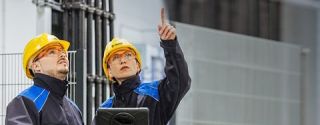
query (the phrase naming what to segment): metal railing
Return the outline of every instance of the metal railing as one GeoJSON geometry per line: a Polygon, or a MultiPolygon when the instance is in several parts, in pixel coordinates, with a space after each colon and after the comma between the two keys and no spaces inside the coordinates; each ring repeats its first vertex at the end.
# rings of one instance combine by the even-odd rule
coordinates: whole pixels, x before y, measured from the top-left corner
{"type": "MultiPolygon", "coordinates": [[[[20,93],[20,92],[29,87],[33,84],[32,80],[27,78],[23,70],[22,65],[22,54],[20,53],[11,53],[9,54],[0,54],[0,71],[1,69],[0,76],[0,101],[1,99],[0,108],[0,125],[4,125],[5,121],[6,107],[10,101],[20,93]]],[[[75,101],[75,95],[76,79],[75,74],[76,76],[75,67],[76,51],[70,51],[68,52],[69,64],[69,74],[67,75],[67,79],[69,82],[69,87],[67,91],[67,95],[71,100],[75,101]]]]}

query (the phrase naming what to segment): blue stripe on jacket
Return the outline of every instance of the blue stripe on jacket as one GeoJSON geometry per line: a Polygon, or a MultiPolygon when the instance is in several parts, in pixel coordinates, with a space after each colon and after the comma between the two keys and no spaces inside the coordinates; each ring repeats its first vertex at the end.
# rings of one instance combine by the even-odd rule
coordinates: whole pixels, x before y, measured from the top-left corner
{"type": "Polygon", "coordinates": [[[34,102],[35,105],[39,113],[42,109],[42,108],[44,105],[48,97],[50,92],[40,87],[34,85],[30,87],[19,94],[20,95],[29,99],[33,102],[34,102]]]}
{"type": "MultiPolygon", "coordinates": [[[[149,96],[156,100],[157,101],[159,101],[160,97],[159,96],[158,88],[159,82],[157,81],[155,81],[151,83],[143,83],[139,85],[135,90],[134,88],[134,92],[138,94],[139,95],[149,96]]],[[[113,96],[107,100],[108,101],[103,102],[101,106],[99,107],[107,108],[111,108],[113,104],[113,102],[114,96],[113,96]]]]}

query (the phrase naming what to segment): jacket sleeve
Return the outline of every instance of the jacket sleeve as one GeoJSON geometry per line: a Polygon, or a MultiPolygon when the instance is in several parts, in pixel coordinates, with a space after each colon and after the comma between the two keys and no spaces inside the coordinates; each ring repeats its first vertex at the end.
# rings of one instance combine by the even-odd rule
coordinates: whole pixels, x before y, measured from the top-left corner
{"type": "Polygon", "coordinates": [[[39,124],[37,122],[36,116],[37,118],[37,111],[33,103],[29,100],[23,97],[19,96],[15,98],[8,104],[6,112],[5,124],[8,125],[35,125],[39,124]]]}
{"type": "Polygon", "coordinates": [[[169,120],[175,111],[180,102],[189,89],[191,83],[191,79],[188,72],[188,67],[182,51],[179,44],[177,40],[173,40],[171,41],[163,41],[160,43],[162,48],[164,49],[164,53],[166,61],[164,70],[165,72],[166,77],[162,80],[161,80],[158,88],[159,90],[161,111],[166,121],[169,120]]]}

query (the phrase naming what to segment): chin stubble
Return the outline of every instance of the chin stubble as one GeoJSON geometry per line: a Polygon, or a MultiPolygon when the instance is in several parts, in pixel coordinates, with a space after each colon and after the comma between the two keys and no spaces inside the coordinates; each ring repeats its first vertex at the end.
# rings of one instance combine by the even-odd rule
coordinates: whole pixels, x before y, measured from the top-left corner
{"type": "Polygon", "coordinates": [[[63,70],[60,70],[57,72],[65,75],[69,73],[69,70],[67,69],[63,70]]]}

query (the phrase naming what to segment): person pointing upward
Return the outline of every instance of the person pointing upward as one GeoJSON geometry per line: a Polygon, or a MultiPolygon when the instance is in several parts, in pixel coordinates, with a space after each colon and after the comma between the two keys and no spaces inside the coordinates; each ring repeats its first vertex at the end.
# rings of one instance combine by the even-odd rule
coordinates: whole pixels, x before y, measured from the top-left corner
{"type": "Polygon", "coordinates": [[[103,65],[104,72],[108,79],[112,81],[112,88],[115,95],[104,102],[101,106],[101,108],[126,107],[147,107],[149,110],[149,117],[150,125],[166,125],[171,118],[182,99],[188,91],[190,87],[191,81],[188,70],[188,67],[182,51],[177,40],[176,29],[166,21],[164,11],[162,7],[160,15],[160,22],[158,26],[158,32],[161,41],[159,45],[163,48],[166,61],[164,70],[166,75],[165,78],[149,83],[141,83],[139,75],[142,65],[141,57],[139,52],[134,45],[125,39],[115,38],[107,44],[104,52],[103,65]]]}

